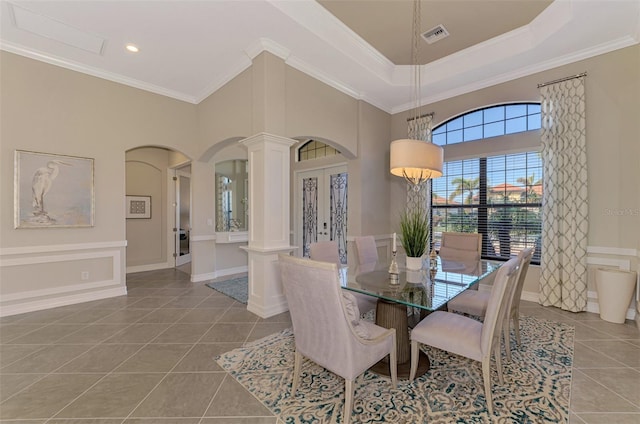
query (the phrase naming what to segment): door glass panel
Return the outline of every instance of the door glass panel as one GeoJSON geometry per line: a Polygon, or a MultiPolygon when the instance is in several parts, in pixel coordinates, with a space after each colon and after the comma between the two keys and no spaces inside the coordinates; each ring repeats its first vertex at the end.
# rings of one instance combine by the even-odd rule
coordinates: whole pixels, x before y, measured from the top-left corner
{"type": "Polygon", "coordinates": [[[318,179],[315,177],[303,179],[303,186],[302,190],[303,204],[302,220],[303,224],[303,257],[309,257],[309,245],[317,241],[318,205],[318,179]]]}
{"type": "Polygon", "coordinates": [[[331,174],[330,179],[330,240],[335,240],[338,244],[339,256],[342,264],[347,264],[346,236],[347,226],[347,209],[348,173],[340,173],[338,174],[331,174]]]}

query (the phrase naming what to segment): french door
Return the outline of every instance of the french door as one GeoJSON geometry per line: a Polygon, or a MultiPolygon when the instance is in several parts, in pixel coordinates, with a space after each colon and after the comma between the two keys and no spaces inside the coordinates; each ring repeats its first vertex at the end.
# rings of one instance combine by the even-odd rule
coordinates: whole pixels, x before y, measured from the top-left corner
{"type": "Polygon", "coordinates": [[[310,244],[317,241],[337,241],[339,254],[342,263],[346,264],[347,258],[346,241],[347,233],[348,177],[346,165],[327,168],[307,171],[297,173],[295,197],[296,207],[296,244],[301,247],[302,256],[308,257],[310,244]]]}

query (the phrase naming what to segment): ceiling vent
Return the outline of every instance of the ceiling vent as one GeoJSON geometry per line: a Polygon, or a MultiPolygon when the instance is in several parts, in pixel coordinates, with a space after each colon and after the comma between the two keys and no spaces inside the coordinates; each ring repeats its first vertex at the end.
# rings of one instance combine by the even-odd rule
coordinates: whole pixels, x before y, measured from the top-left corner
{"type": "Polygon", "coordinates": [[[421,34],[422,36],[428,44],[432,44],[450,35],[442,24],[441,24],[421,34]]]}

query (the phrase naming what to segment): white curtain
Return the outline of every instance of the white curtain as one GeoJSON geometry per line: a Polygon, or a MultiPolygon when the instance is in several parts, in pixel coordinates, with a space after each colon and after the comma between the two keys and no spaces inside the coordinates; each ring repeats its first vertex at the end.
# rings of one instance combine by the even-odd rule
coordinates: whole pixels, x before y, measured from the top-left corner
{"type": "Polygon", "coordinates": [[[544,195],[542,205],[543,222],[540,291],[540,303],[545,306],[554,306],[573,312],[586,311],[587,299],[587,245],[588,223],[587,172],[585,102],[584,77],[579,77],[541,87],[540,91],[542,99],[542,150],[544,195]]]}
{"type": "MultiPolygon", "coordinates": [[[[426,183],[421,185],[419,190],[415,190],[413,185],[406,183],[407,195],[407,210],[416,210],[420,209],[424,210],[428,210],[430,206],[431,196],[431,183],[426,183]]],[[[408,121],[408,139],[421,140],[428,142],[432,142],[432,130],[433,114],[427,114],[427,115],[408,121]]]]}

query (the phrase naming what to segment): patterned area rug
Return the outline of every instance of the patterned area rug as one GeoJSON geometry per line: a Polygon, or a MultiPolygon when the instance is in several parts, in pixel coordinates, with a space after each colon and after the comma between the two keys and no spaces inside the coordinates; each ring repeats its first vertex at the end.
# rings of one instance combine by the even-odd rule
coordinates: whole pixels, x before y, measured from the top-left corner
{"type": "Polygon", "coordinates": [[[207,286],[228,296],[243,304],[247,304],[248,300],[248,277],[245,276],[217,282],[206,283],[207,286]]]}
{"type": "MultiPolygon", "coordinates": [[[[431,361],[431,370],[411,383],[399,379],[398,389],[392,389],[388,378],[367,372],[357,380],[352,421],[359,423],[506,423],[566,423],[568,419],[574,339],[574,326],[524,316],[521,320],[522,347],[513,349],[511,363],[503,359],[505,384],[499,386],[494,363],[492,369],[494,415],[492,420],[486,408],[480,363],[435,349],[424,348],[431,361]]],[[[290,393],[292,377],[294,344],[292,330],[288,329],[218,356],[217,362],[285,423],[341,423],[344,398],[344,380],[307,359],[303,364],[301,381],[295,398],[290,393]]]]}

